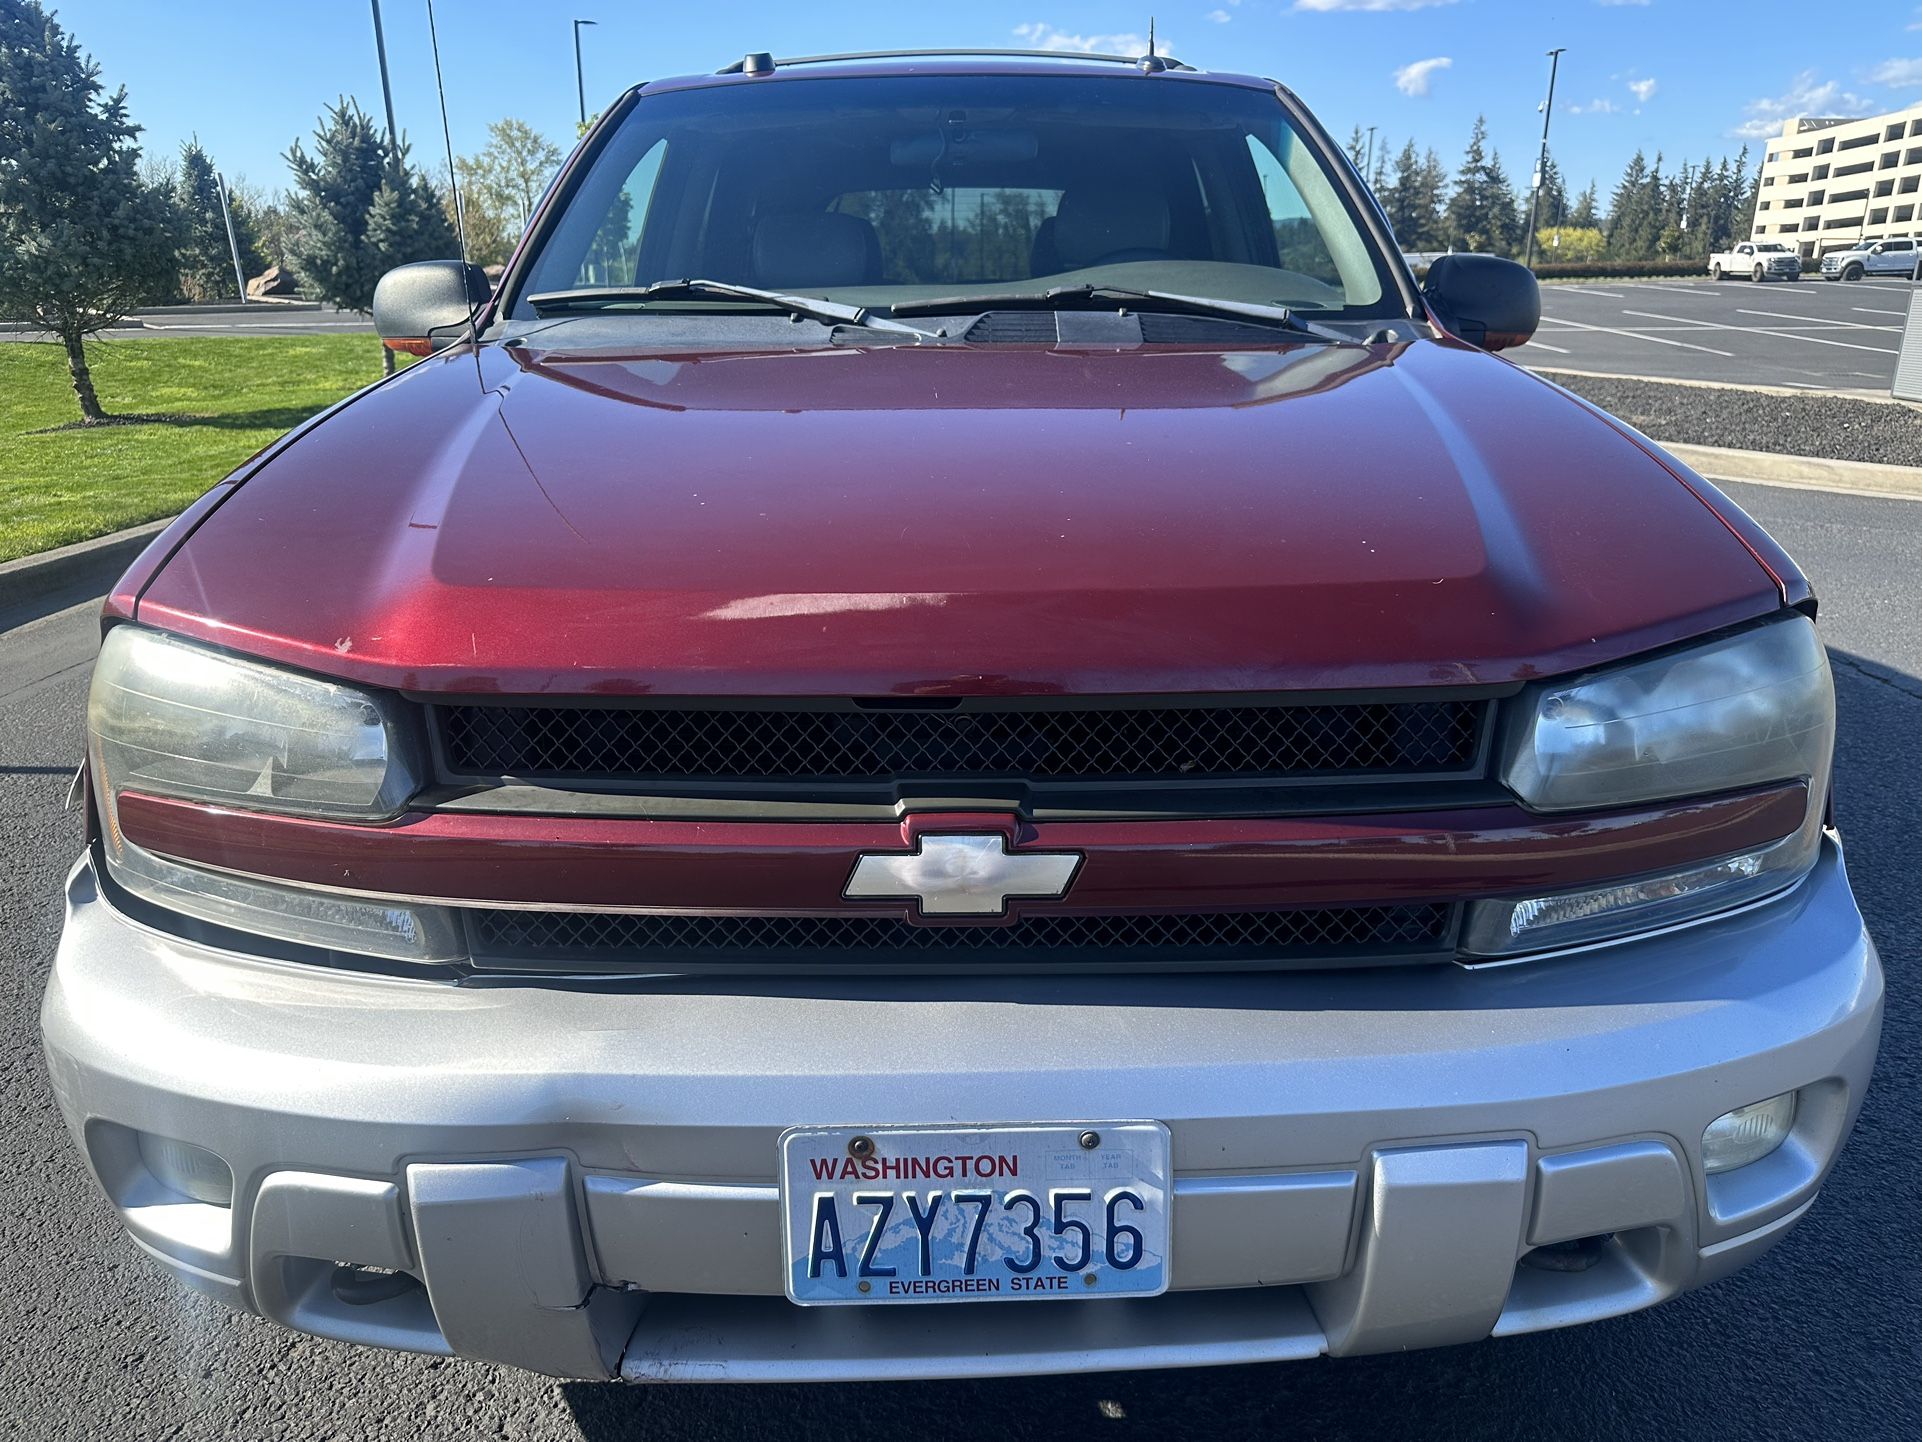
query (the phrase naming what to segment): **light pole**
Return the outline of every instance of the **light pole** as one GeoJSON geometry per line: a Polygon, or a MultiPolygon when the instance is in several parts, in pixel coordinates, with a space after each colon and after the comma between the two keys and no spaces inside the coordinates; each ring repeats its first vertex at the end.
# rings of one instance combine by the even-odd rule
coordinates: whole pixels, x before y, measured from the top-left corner
{"type": "Polygon", "coordinates": [[[577,83],[577,98],[579,109],[579,120],[582,127],[586,126],[586,118],[580,35],[581,27],[597,25],[593,19],[576,19],[572,21],[577,83]]]}
{"type": "Polygon", "coordinates": [[[374,32],[390,147],[397,144],[397,133],[381,19],[380,0],[371,0],[374,32]]]}
{"type": "Polygon", "coordinates": [[[216,169],[214,175],[237,281],[239,303],[244,306],[247,302],[246,283],[231,215],[228,189],[223,175],[216,169]]]}
{"type": "Polygon", "coordinates": [[[1368,129],[1368,134],[1365,166],[1363,179],[1366,183],[1372,186],[1373,167],[1372,162],[1373,148],[1377,127],[1371,125],[1368,129]]]}
{"type": "Polygon", "coordinates": [[[1551,62],[1551,73],[1547,98],[1542,108],[1544,120],[1540,150],[1533,177],[1533,184],[1525,251],[1525,265],[1532,268],[1535,246],[1538,210],[1548,156],[1549,129],[1552,118],[1552,105],[1560,56],[1567,47],[1559,47],[1547,52],[1551,62]]]}

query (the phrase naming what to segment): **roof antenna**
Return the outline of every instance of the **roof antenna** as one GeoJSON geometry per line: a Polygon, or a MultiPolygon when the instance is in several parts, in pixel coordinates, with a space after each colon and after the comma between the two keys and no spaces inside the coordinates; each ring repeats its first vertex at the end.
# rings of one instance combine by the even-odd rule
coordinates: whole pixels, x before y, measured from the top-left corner
{"type": "Polygon", "coordinates": [[[1138,60],[1138,67],[1142,72],[1152,74],[1162,72],[1168,68],[1166,62],[1157,56],[1155,32],[1155,18],[1151,16],[1148,36],[1147,53],[1138,60]]]}
{"type": "MultiPolygon", "coordinates": [[[[447,112],[435,20],[433,0],[425,0],[446,154],[449,170],[449,183],[454,205],[458,244],[464,271],[469,262],[464,221],[464,210],[459,192],[455,158],[447,112]]],[[[486,388],[479,353],[480,342],[474,319],[478,307],[470,308],[467,318],[468,336],[475,361],[477,377],[484,392],[486,388]]]]}

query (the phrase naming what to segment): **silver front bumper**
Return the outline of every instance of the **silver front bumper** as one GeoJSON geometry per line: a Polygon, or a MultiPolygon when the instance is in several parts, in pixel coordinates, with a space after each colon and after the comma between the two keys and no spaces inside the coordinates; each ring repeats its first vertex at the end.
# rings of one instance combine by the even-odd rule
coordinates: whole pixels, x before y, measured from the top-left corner
{"type": "Polygon", "coordinates": [[[905,1378],[1241,1362],[1429,1346],[1553,1327],[1632,1311],[1726,1274],[1772,1245],[1809,1207],[1859,1108],[1879,1038],[1882,973],[1831,842],[1814,874],[1790,896],[1720,921],[1613,948],[1497,970],[1099,978],[745,979],[599,988],[449,986],[311,969],[211,951],[133,924],[101,899],[89,867],[74,870],[67,923],[42,1012],[50,1073],[68,1123],[137,1243],[190,1285],[304,1331],[360,1342],[484,1358],[560,1375],[660,1380],[905,1378]],[[1173,1291],[1157,1299],[803,1311],[783,1299],[775,1138],[789,1125],[1103,1120],[1137,1115],[1167,1122],[1174,1144],[1173,1291]],[[1729,1108],[1799,1087],[1802,1102],[1790,1141],[1762,1162],[1707,1180],[1697,1154],[1706,1122],[1729,1108]],[[210,1148],[234,1169],[235,1205],[219,1208],[167,1191],[138,1160],[136,1131],[210,1148]],[[340,1262],[410,1271],[426,1288],[359,1307],[340,1302],[329,1281],[340,1262]],[[1560,1273],[1517,1264],[1532,1247],[1609,1234],[1590,1270],[1560,1273]]]}

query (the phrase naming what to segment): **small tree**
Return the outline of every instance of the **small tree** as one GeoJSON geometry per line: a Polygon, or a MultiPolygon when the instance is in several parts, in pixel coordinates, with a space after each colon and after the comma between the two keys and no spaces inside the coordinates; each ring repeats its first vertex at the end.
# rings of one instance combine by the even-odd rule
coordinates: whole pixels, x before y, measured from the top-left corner
{"type": "MultiPolygon", "coordinates": [[[[456,252],[457,240],[432,183],[409,163],[406,142],[383,136],[353,100],[344,97],[329,110],[314,135],[315,153],[311,158],[296,140],[286,157],[296,182],[288,240],[293,267],[307,290],[342,309],[370,312],[374,290],[381,276],[394,266],[420,260],[448,257],[456,252]]],[[[392,373],[393,353],[382,346],[383,371],[392,373]]]]}
{"type": "Polygon", "coordinates": [[[218,181],[212,164],[194,138],[182,145],[180,166],[172,190],[177,262],[181,292],[192,302],[224,297],[236,289],[232,248],[237,247],[244,274],[254,274],[263,268],[250,217],[244,206],[231,205],[235,247],[230,247],[218,181]]]}
{"type": "Polygon", "coordinates": [[[85,422],[103,421],[83,342],[172,285],[172,254],[164,202],[139,177],[138,127],[128,121],[124,89],[103,98],[98,67],[34,0],[0,0],[0,318],[25,321],[55,334],[64,346],[74,390],[85,422]]]}

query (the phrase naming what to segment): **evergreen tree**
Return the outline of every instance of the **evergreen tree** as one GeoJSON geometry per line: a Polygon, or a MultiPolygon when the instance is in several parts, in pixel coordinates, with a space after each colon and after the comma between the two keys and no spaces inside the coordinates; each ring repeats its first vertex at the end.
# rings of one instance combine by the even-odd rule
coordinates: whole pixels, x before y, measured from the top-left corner
{"type": "MultiPolygon", "coordinates": [[[[430,180],[410,164],[405,140],[385,136],[351,99],[343,98],[328,111],[314,136],[315,154],[310,157],[297,140],[286,155],[297,186],[290,206],[294,227],[290,235],[291,260],[306,289],[340,308],[367,313],[380,276],[399,264],[450,256],[458,249],[454,229],[430,180]]],[[[392,371],[393,353],[382,346],[383,369],[392,371]]]]}
{"type": "MultiPolygon", "coordinates": [[[[198,302],[227,297],[237,289],[232,255],[215,170],[195,137],[182,145],[180,165],[172,186],[173,223],[180,290],[188,300],[198,302]]],[[[245,275],[254,275],[264,268],[249,214],[236,204],[232,209],[234,239],[245,275]]]]}
{"type": "Polygon", "coordinates": [[[1730,195],[1731,223],[1731,235],[1745,241],[1751,236],[1759,196],[1760,168],[1751,173],[1749,166],[1749,147],[1744,145],[1735,164],[1730,195]]]}
{"type": "Polygon", "coordinates": [[[1489,229],[1489,249],[1491,253],[1513,257],[1522,252],[1526,220],[1525,211],[1518,206],[1518,199],[1498,152],[1493,150],[1482,178],[1489,229]]]}
{"type": "Polygon", "coordinates": [[[1567,224],[1569,204],[1564,179],[1552,156],[1544,157],[1539,198],[1535,210],[1538,227],[1544,229],[1567,224]]]}
{"type": "Polygon", "coordinates": [[[1420,155],[1412,139],[1404,144],[1395,161],[1393,176],[1378,188],[1377,193],[1399,245],[1406,251],[1429,250],[1434,226],[1434,207],[1430,198],[1423,195],[1424,172],[1420,155]]]}
{"type": "Polygon", "coordinates": [[[1488,150],[1485,117],[1478,117],[1453,192],[1448,201],[1443,230],[1449,245],[1455,249],[1498,254],[1513,254],[1520,236],[1521,224],[1517,214],[1515,196],[1500,158],[1488,150]]]}
{"type": "Polygon", "coordinates": [[[1367,141],[1363,128],[1356,124],[1345,147],[1346,152],[1357,171],[1362,169],[1366,160],[1367,141]]]}
{"type": "Polygon", "coordinates": [[[89,422],[104,420],[85,355],[84,339],[117,322],[131,309],[172,287],[172,252],[164,200],[140,179],[137,127],[128,120],[124,89],[103,97],[98,67],[35,0],[0,0],[0,318],[25,321],[51,332],[62,341],[82,418],[89,422]]]}
{"type": "Polygon", "coordinates": [[[1576,200],[1565,219],[1566,224],[1570,229],[1591,230],[1600,230],[1600,219],[1597,186],[1592,180],[1576,200]]]}
{"type": "Polygon", "coordinates": [[[1659,236],[1660,218],[1655,196],[1659,189],[1659,159],[1653,172],[1642,150],[1636,150],[1613,194],[1608,227],[1608,252],[1611,259],[1647,259],[1653,257],[1659,236]]]}

